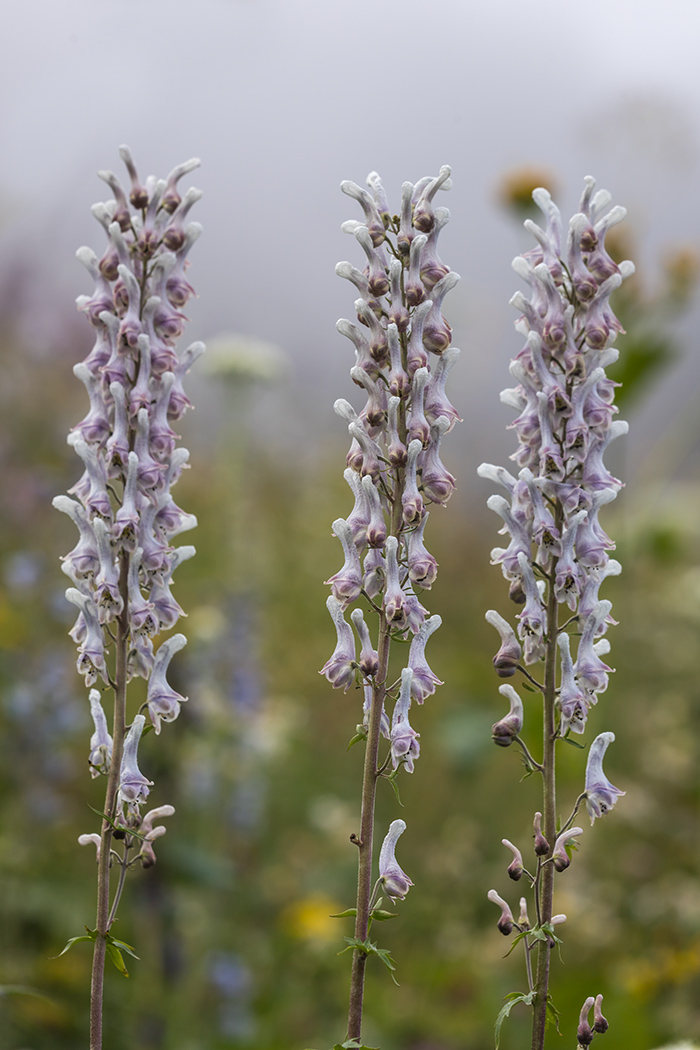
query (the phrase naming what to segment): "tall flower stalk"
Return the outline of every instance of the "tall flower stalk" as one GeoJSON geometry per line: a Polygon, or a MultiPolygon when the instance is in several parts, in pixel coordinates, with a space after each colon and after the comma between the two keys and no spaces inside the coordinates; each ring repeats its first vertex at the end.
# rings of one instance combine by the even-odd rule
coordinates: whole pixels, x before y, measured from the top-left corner
{"type": "Polygon", "coordinates": [[[380,177],[374,172],[367,177],[369,191],[347,181],[340,188],[361,205],[365,220],[344,222],[343,230],[355,237],[366,257],[362,271],[349,262],[338,263],[337,273],[351,282],[359,294],[355,306],[358,324],[340,319],[337,329],[353,342],[356,360],[350,376],[366,400],[358,413],[347,400],[336,401],[334,408],[347,424],[351,442],[344,475],[355,501],[347,518],[334,521],[333,530],[343,548],[344,566],[326,582],[332,587],[327,606],[337,631],[337,646],[321,671],[336,689],[362,688],[364,698],[362,720],[354,739],[365,743],[360,828],[351,838],[358,850],[358,882],[354,937],[346,939],[353,954],[347,1039],[361,1039],[365,970],[368,957],[375,953],[392,970],[391,957],[368,938],[373,919],[387,917],[381,908],[382,895],[402,899],[412,883],[396,863],[394,849],[406,823],[394,820],[381,849],[378,881],[372,879],[375,798],[379,779],[388,779],[394,787],[401,768],[410,773],[419,754],[419,736],[408,720],[413,701],[420,704],[441,684],[426,662],[425,645],[442,620],[427,613],[418,596],[435,582],[438,565],[423,543],[429,504],[446,504],[456,483],[441,461],[441,440],[460,417],[445,395],[445,381],[460,352],[451,346],[451,328],[442,315],[442,300],[460,279],[437,255],[438,235],[450,217],[447,208],[432,208],[436,191],[449,188],[450,169],[443,166],[438,176],[403,184],[400,214],[391,213],[380,177]],[[407,664],[399,673],[390,670],[391,642],[411,639],[407,664]],[[365,612],[377,623],[373,641],[365,612]],[[385,754],[379,753],[382,736],[388,742],[385,754]]]}
{"type": "MultiPolygon", "coordinates": [[[[558,939],[553,930],[566,916],[554,914],[554,882],[571,864],[571,851],[583,829],[572,825],[584,801],[592,821],[608,811],[622,792],[608,781],[602,769],[602,755],[614,736],[603,732],[591,743],[584,787],[567,818],[558,817],[555,759],[559,744],[585,732],[588,712],[607,687],[611,669],[602,659],[611,646],[604,636],[612,623],[610,602],[598,597],[603,579],[621,569],[608,553],[615,546],[598,521],[600,509],[616,497],[622,483],[604,466],[603,457],[610,442],[628,431],[627,423],[615,420],[614,388],[604,370],[619,357],[612,343],[622,329],[609,304],[610,295],[635,268],[629,261],[617,265],[604,248],[605,232],[626,214],[622,207],[608,209],[610,194],[595,190],[595,181],[589,177],[577,212],[563,233],[559,211],[544,188],[532,194],[546,221],[543,229],[530,220],[525,223],[538,245],[514,261],[513,267],[529,286],[529,297],[518,291],[511,301],[521,315],[515,326],[527,343],[509,367],[517,385],[501,393],[501,400],[517,412],[513,427],[520,443],[512,458],[519,469],[516,477],[502,467],[482,463],[478,473],[501,488],[487,503],[502,519],[509,546],[492,550],[492,563],[501,566],[513,602],[519,605],[517,632],[493,609],[485,617],[500,633],[501,646],[493,661],[498,676],[509,679],[519,673],[542,696],[543,728],[541,756],[533,757],[520,735],[524,717],[524,703],[512,685],[500,687],[510,704],[509,713],[493,726],[493,740],[501,746],[518,745],[528,771],[541,776],[543,788],[542,812],[534,815],[534,854],[526,861],[516,844],[502,840],[512,857],[507,874],[516,881],[525,876],[534,896],[533,922],[528,917],[527,900],[523,897],[518,921],[495,889],[488,896],[502,909],[498,927],[505,936],[515,931],[524,948],[528,991],[513,995],[499,1017],[497,1029],[516,1001],[533,1006],[532,1049],[542,1050],[548,1020],[557,1019],[549,993],[551,952],[558,939]]],[[[585,1045],[608,1024],[590,1027],[586,1019],[595,999],[586,998],[579,1028],[579,1043],[585,1045]]]]}
{"type": "Polygon", "coordinates": [[[172,547],[173,537],[196,526],[196,518],[177,507],[170,493],[190,457],[171,427],[191,405],[183,390],[183,378],[205,346],[195,342],[179,355],[174,348],[185,327],[182,309],[194,292],[186,277],[188,252],[202,231],[199,224],[185,220],[201,192],[191,188],[182,197],[177,184],[200,163],[195,159],[175,167],[166,180],[140,179],[128,147],[119,148],[132,184],[127,191],[113,172],[98,172],[115,197],[91,209],[107,234],[107,247],[100,258],[87,246],[76,253],[96,283],[92,296],[80,296],[77,304],[95,330],[95,343],[87,358],[73,369],[89,394],[89,414],[71,430],[68,440],[83,463],[85,472],[67,496],[56,497],[54,507],[71,517],[80,532],[77,545],[62,561],[62,568],[73,584],[65,594],[80,613],[70,633],[78,648],[78,671],[85,678],[94,725],[89,754],[90,775],[107,778],[101,832],[81,836],[79,842],[97,846],[98,876],[96,927],[80,940],[94,941],[90,1021],[90,1050],[101,1048],[104,965],[107,952],[119,970],[126,973],[123,955],[134,951],[111,935],[128,870],[139,862],[146,868],[155,863],[154,842],[166,829],[156,822],[175,813],[170,804],[140,814],[153,785],[138,768],[138,747],[148,719],[156,734],[178,715],[183,697],[169,685],[166,676],[171,657],[187,643],[184,634],[171,635],[155,652],[153,639],[161,631],[171,631],[183,612],[171,592],[174,568],[195,553],[193,546],[172,547]],[[147,681],[146,699],[137,712],[129,714],[127,685],[136,675],[147,681]],[[113,696],[111,731],[102,703],[104,693],[113,696]],[[116,871],[116,886],[111,887],[111,871],[116,871]]]}

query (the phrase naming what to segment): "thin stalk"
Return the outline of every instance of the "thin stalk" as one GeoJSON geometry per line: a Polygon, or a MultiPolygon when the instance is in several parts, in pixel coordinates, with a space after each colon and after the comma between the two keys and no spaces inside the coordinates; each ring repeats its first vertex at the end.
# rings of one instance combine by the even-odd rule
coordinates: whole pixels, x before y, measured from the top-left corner
{"type": "MultiPolygon", "coordinates": [[[[372,888],[372,866],[374,815],[377,784],[380,774],[378,759],[381,718],[385,700],[391,640],[389,625],[382,610],[380,614],[378,645],[379,666],[374,682],[366,746],[363,776],[360,840],[358,844],[358,885],[356,911],[355,938],[364,942],[368,937],[372,888]]],[[[355,948],[353,955],[351,975],[347,1038],[360,1041],[363,1009],[364,983],[367,954],[355,948]]],[[[399,536],[403,513],[399,494],[402,490],[404,473],[402,467],[395,471],[394,494],[391,505],[391,535],[399,536]]],[[[400,426],[405,438],[405,416],[401,413],[400,426]]]]}
{"type": "MultiPolygon", "coordinates": [[[[381,615],[378,654],[379,666],[373,689],[363,775],[360,838],[358,845],[358,888],[356,909],[355,938],[363,942],[367,939],[372,891],[372,862],[374,817],[377,781],[379,776],[378,757],[381,717],[386,693],[386,682],[390,644],[389,630],[384,614],[381,615]]],[[[365,970],[367,954],[355,948],[352,963],[347,1038],[359,1040],[361,1036],[365,970]]]]}
{"type": "Polygon", "coordinates": [[[122,551],[120,558],[120,571],[119,588],[123,601],[123,609],[117,621],[117,628],[112,757],[107,782],[104,812],[109,819],[103,819],[98,869],[96,932],[91,981],[90,1024],[90,1050],[102,1050],[102,1022],[106,937],[114,917],[110,915],[110,874],[112,827],[109,821],[114,821],[116,816],[117,799],[126,727],[126,694],[128,643],[129,633],[127,580],[129,560],[128,554],[122,551]]]}
{"type": "MultiPolygon", "coordinates": [[[[549,857],[552,853],[556,837],[556,771],[555,767],[556,727],[555,713],[558,605],[554,588],[556,569],[555,563],[549,576],[547,611],[547,628],[543,701],[543,833],[550,847],[549,857]]],[[[535,990],[536,994],[533,1008],[532,1050],[543,1050],[547,1015],[551,950],[549,939],[538,942],[535,990]]],[[[553,915],[554,864],[543,863],[540,870],[541,878],[539,889],[539,924],[549,922],[553,915]]],[[[557,503],[556,514],[560,527],[562,515],[561,506],[557,503]]]]}

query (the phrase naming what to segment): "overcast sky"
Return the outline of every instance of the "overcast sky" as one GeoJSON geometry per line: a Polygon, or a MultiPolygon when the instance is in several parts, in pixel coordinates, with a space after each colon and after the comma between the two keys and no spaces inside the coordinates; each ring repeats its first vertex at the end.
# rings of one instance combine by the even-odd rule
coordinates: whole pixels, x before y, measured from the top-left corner
{"type": "MultiPolygon", "coordinates": [[[[300,406],[311,400],[330,426],[333,398],[350,395],[350,347],[335,331],[335,319],[351,315],[354,289],[333,275],[336,260],[360,261],[359,247],[338,228],[358,210],[337,188],[344,177],[360,183],[375,168],[398,206],[401,183],[452,165],[454,189],[439,202],[450,207],[453,221],[441,238],[441,253],[463,279],[444,307],[464,356],[452,388],[466,415],[461,441],[477,445],[476,463],[508,419],[496,396],[509,382],[507,363],[519,348],[508,299],[519,283],[510,270],[511,257],[530,245],[527,237],[497,204],[497,185],[505,172],[529,163],[555,175],[564,210],[574,211],[584,175],[593,174],[628,209],[641,260],[651,272],[658,253],[682,241],[700,248],[700,6],[696,0],[493,0],[488,4],[451,0],[432,5],[416,0],[142,0],[26,0],[5,7],[0,127],[3,155],[0,182],[6,266],[19,251],[40,269],[34,294],[55,309],[91,288],[73,253],[82,242],[101,248],[103,236],[88,207],[109,194],[95,176],[97,168],[119,169],[118,144],[129,143],[142,173],[165,174],[175,163],[197,154],[204,164],[191,178],[206,194],[193,215],[205,225],[205,234],[193,252],[192,278],[200,297],[190,311],[192,340],[230,329],[280,344],[290,355],[292,373],[305,392],[287,383],[300,406]]],[[[643,431],[656,434],[648,419],[697,399],[700,353],[695,346],[642,412],[643,431]]],[[[51,329],[31,307],[28,328],[41,340],[51,329]]]]}

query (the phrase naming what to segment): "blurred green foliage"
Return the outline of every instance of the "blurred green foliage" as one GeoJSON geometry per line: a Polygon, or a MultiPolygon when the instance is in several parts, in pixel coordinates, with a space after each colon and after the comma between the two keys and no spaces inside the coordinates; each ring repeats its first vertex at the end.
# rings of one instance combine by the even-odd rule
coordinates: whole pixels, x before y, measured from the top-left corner
{"type": "MultiPolygon", "coordinates": [[[[254,385],[229,398],[234,425],[221,418],[219,448],[196,449],[175,498],[199,517],[197,558],[178,569],[175,594],[187,613],[188,648],[173,666],[173,686],[190,697],[178,721],[142,741],[141,768],[155,783],[150,799],[176,806],[154,868],[131,874],[115,935],[136,947],[129,980],[107,970],[105,1050],[280,1050],[334,1045],[345,1033],[348,956],[339,957],[351,923],[328,916],[353,905],[356,856],[349,837],[358,824],[361,745],[345,751],[361,715],[361,695],[334,693],[318,672],[335,644],[322,582],[337,568],[339,554],[329,523],[349,510],[350,495],[341,477],[345,447],[331,442],[306,475],[257,448],[234,418],[258,396],[254,385]]],[[[565,912],[563,964],[555,963],[552,988],[570,1042],[582,1000],[602,991],[609,1021],[607,1048],[650,1047],[680,1036],[700,1039],[699,742],[700,699],[696,682],[700,621],[699,490],[667,484],[624,495],[604,520],[625,571],[604,585],[621,625],[610,633],[615,677],[590,719],[586,741],[605,728],[617,734],[605,771],[627,794],[612,814],[585,831],[571,867],[557,879],[557,910],[565,912]]],[[[3,369],[0,516],[0,1049],[70,1050],[87,1042],[90,953],[82,944],[56,959],[66,940],[94,923],[95,856],[76,842],[79,833],[96,830],[104,785],[88,776],[89,707],[67,631],[75,618],[64,597],[58,558],[76,543],[73,526],[49,505],[80,473],[64,433],[85,412],[84,393],[69,372],[80,351],[36,360],[9,330],[0,339],[0,365],[3,369]]],[[[387,784],[378,802],[378,833],[400,814],[408,823],[398,858],[416,885],[376,936],[397,962],[398,989],[376,960],[368,978],[365,1040],[386,1050],[481,1050],[492,1045],[494,1021],[506,994],[526,988],[522,959],[496,930],[497,912],[485,897],[493,886],[516,907],[521,890],[507,879],[506,836],[526,851],[540,791],[535,777],[523,781],[517,754],[492,747],[489,726],[505,712],[490,659],[498,643],[483,614],[488,607],[509,615],[505,581],[488,562],[497,527],[481,532],[457,495],[448,510],[431,513],[428,543],[442,570],[424,603],[444,619],[427,652],[432,667],[447,683],[411,718],[422,739],[415,775],[401,777],[401,810],[387,784]]],[[[582,787],[585,755],[563,748],[558,794],[564,819],[582,787]]],[[[504,1050],[529,1040],[529,1011],[517,1005],[501,1033],[504,1050]]],[[[523,731],[531,750],[538,752],[534,715],[523,731]]],[[[447,446],[444,457],[457,475],[476,465],[451,463],[447,446]]]]}

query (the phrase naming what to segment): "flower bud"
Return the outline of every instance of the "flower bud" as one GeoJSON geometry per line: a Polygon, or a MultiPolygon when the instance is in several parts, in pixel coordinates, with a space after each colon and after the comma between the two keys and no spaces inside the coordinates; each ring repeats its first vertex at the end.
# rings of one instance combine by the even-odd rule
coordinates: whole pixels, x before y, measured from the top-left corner
{"type": "Polygon", "coordinates": [[[497,924],[499,931],[506,936],[510,934],[514,925],[514,919],[510,907],[498,894],[496,890],[492,889],[487,895],[489,900],[498,905],[501,909],[501,916],[497,924]]]}
{"type": "Polygon", "coordinates": [[[593,996],[586,998],[580,1013],[579,1024],[577,1030],[577,1038],[580,1047],[586,1047],[590,1045],[594,1037],[594,1033],[588,1021],[588,1015],[595,1001],[593,996]]]}
{"type": "Polygon", "coordinates": [[[513,852],[513,859],[507,870],[509,876],[512,880],[517,881],[521,878],[524,870],[522,856],[518,848],[506,839],[502,839],[502,843],[513,852]]]}
{"type": "Polygon", "coordinates": [[[497,745],[504,747],[510,746],[523,727],[523,706],[520,698],[513,687],[507,684],[499,687],[499,692],[510,700],[510,710],[506,716],[492,726],[492,738],[497,745]]]}
{"type": "Polygon", "coordinates": [[[560,872],[569,867],[571,861],[566,848],[576,836],[582,834],[582,828],[574,827],[562,833],[557,837],[552,855],[552,858],[555,869],[560,872]]]}
{"type": "Polygon", "coordinates": [[[499,632],[502,642],[500,649],[493,658],[494,667],[499,677],[506,678],[514,675],[522,656],[522,650],[515,633],[510,624],[494,610],[488,610],[485,615],[485,619],[499,632]]]}
{"type": "Polygon", "coordinates": [[[550,847],[541,830],[541,824],[542,814],[536,811],[533,824],[535,834],[534,851],[537,856],[545,856],[549,853],[550,847]]]}
{"type": "Polygon", "coordinates": [[[602,1013],[602,1007],[603,995],[599,994],[595,999],[594,1010],[594,1021],[593,1030],[598,1033],[603,1034],[608,1030],[609,1024],[607,1020],[602,1013]]]}

